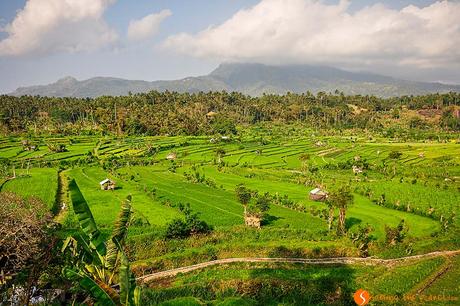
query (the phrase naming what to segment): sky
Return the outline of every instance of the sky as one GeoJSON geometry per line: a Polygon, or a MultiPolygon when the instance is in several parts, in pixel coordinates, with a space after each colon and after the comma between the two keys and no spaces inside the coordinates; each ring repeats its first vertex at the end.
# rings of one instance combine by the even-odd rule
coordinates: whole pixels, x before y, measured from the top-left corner
{"type": "Polygon", "coordinates": [[[0,0],[0,93],[8,93],[20,86],[26,86],[51,83],[65,76],[73,76],[80,80],[98,76],[107,76],[143,80],[176,79],[207,74],[223,62],[246,62],[272,65],[299,64],[325,65],[356,71],[367,71],[412,80],[460,84],[460,0],[439,1],[419,0],[231,0],[31,0],[0,0]]]}

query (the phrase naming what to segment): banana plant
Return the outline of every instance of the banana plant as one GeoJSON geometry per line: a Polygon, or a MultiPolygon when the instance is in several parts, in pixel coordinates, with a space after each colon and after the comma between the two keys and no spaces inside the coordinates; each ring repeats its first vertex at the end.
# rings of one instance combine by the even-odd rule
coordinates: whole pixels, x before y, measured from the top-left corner
{"type": "Polygon", "coordinates": [[[140,299],[140,287],[136,286],[135,279],[131,271],[127,257],[123,250],[123,246],[127,233],[132,214],[131,201],[130,195],[122,203],[120,212],[115,222],[112,234],[109,240],[105,241],[97,226],[91,211],[76,182],[72,180],[69,184],[70,195],[73,208],[81,228],[81,233],[68,237],[64,242],[62,250],[71,252],[72,266],[64,268],[63,273],[69,279],[78,283],[81,288],[90,294],[97,304],[104,305],[139,305],[140,299]]]}

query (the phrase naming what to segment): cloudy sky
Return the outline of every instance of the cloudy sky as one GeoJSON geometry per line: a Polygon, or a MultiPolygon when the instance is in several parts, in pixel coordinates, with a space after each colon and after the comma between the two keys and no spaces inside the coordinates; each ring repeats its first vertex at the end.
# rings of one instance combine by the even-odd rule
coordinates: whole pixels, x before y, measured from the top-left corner
{"type": "Polygon", "coordinates": [[[287,64],[313,64],[334,66],[350,70],[362,70],[415,80],[436,81],[460,84],[460,1],[398,0],[383,1],[365,0],[192,0],[0,0],[0,92],[9,92],[20,86],[51,83],[67,75],[82,79],[98,76],[108,76],[145,80],[172,79],[207,74],[221,62],[255,62],[278,65],[287,64]]]}

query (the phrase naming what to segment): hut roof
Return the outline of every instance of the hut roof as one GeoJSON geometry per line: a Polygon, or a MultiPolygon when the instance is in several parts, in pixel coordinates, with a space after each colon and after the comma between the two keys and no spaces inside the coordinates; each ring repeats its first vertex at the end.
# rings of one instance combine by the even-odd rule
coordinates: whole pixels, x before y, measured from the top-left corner
{"type": "Polygon", "coordinates": [[[166,157],[168,159],[175,159],[177,158],[177,154],[174,152],[169,153],[166,157]]]}
{"type": "Polygon", "coordinates": [[[316,188],[312,190],[311,189],[310,194],[321,195],[326,195],[327,193],[319,188],[316,188]]]}
{"type": "Polygon", "coordinates": [[[105,179],[99,183],[101,184],[99,185],[103,185],[107,183],[109,183],[113,182],[109,179],[107,178],[105,179]]]}

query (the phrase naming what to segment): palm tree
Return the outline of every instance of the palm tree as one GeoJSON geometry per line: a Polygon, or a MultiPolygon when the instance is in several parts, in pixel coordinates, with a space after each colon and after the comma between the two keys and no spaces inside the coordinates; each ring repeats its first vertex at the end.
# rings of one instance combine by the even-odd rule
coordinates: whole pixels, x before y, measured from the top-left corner
{"type": "Polygon", "coordinates": [[[299,158],[302,163],[302,170],[305,170],[303,171],[308,172],[308,162],[310,159],[310,154],[306,153],[304,153],[300,155],[299,158]]]}
{"type": "Polygon", "coordinates": [[[219,165],[221,162],[222,157],[225,156],[226,153],[224,149],[223,148],[220,148],[216,149],[216,153],[215,151],[218,160],[219,161],[217,161],[219,165]]]}
{"type": "Polygon", "coordinates": [[[105,242],[97,227],[88,205],[74,180],[72,180],[69,185],[71,200],[74,211],[78,219],[82,232],[73,236],[69,236],[64,242],[63,250],[70,250],[73,264],[63,269],[65,277],[78,283],[81,288],[86,291],[101,305],[139,305],[140,297],[140,287],[136,286],[135,279],[129,267],[129,263],[123,247],[132,213],[130,196],[123,202],[110,239],[105,242]],[[113,288],[119,284],[119,291],[113,288]]]}
{"type": "Polygon", "coordinates": [[[346,212],[348,208],[353,202],[353,195],[350,190],[349,186],[342,186],[337,190],[329,195],[328,200],[331,206],[339,208],[339,216],[337,228],[337,234],[342,235],[346,234],[345,222],[346,216],[346,212]]]}

